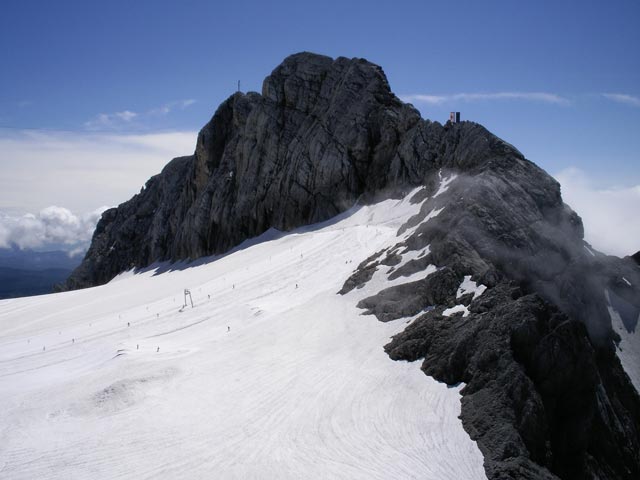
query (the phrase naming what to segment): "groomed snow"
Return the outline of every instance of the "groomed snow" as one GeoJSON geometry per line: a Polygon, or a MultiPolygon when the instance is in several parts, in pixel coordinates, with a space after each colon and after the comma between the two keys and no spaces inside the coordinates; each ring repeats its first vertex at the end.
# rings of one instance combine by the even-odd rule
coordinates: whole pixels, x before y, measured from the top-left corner
{"type": "Polygon", "coordinates": [[[420,208],[404,199],[352,210],[338,221],[299,230],[281,237],[258,243],[198,266],[179,265],[159,275],[166,265],[139,274],[125,273],[105,286],[60,294],[0,301],[0,479],[221,478],[466,479],[485,478],[481,453],[462,428],[460,420],[460,386],[450,388],[421,373],[418,363],[392,362],[381,348],[391,336],[406,327],[406,319],[381,324],[372,316],[362,316],[355,306],[360,298],[372,294],[379,285],[368,285],[345,296],[335,294],[355,267],[372,253],[396,243],[397,228],[420,208]],[[196,306],[182,309],[184,287],[190,289],[196,306]]]}

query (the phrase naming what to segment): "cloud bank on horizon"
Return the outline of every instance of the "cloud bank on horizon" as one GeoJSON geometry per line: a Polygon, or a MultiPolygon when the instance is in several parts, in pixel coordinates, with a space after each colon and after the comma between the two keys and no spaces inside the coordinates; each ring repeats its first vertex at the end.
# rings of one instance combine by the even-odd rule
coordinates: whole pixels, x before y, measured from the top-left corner
{"type": "Polygon", "coordinates": [[[145,134],[117,134],[47,131],[35,131],[19,131],[0,137],[0,150],[7,161],[0,163],[0,248],[15,248],[40,250],[61,249],[74,254],[84,252],[88,246],[100,215],[107,208],[102,205],[115,205],[130,199],[151,176],[158,173],[174,157],[191,154],[194,149],[197,132],[169,132],[145,134]]]}
{"type": "Polygon", "coordinates": [[[72,255],[84,252],[88,246],[98,221],[103,213],[108,207],[101,207],[91,212],[78,216],[66,208],[55,206],[48,206],[36,214],[27,214],[18,217],[5,214],[0,211],[0,248],[11,248],[16,247],[23,249],[61,248],[68,251],[72,255]]]}
{"type": "Polygon", "coordinates": [[[150,177],[158,173],[172,158],[192,154],[195,148],[197,131],[179,131],[139,134],[93,133],[49,131],[18,131],[0,136],[0,151],[5,161],[0,162],[0,210],[9,215],[16,216],[40,211],[49,205],[59,205],[75,212],[91,212],[102,205],[115,205],[127,200],[137,193],[150,177]]]}
{"type": "Polygon", "coordinates": [[[575,210],[582,218],[585,231],[585,240],[598,250],[604,253],[621,257],[631,255],[640,250],[640,223],[637,218],[640,210],[640,185],[624,187],[612,187],[604,188],[600,186],[583,171],[577,168],[568,168],[554,175],[561,185],[563,200],[575,210]]]}

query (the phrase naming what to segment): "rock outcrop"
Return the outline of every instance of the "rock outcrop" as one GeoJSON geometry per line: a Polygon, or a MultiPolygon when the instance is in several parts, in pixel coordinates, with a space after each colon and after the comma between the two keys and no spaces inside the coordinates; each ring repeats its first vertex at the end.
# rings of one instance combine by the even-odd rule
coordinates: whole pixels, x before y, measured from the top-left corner
{"type": "Polygon", "coordinates": [[[427,173],[442,167],[465,169],[482,163],[496,155],[510,154],[522,158],[521,154],[479,125],[469,122],[444,127],[438,123],[423,120],[412,106],[401,102],[391,91],[382,69],[362,59],[331,58],[302,52],[289,57],[264,80],[263,93],[235,93],[221,105],[209,123],[200,131],[194,155],[173,159],[159,175],[150,178],[142,192],[118,207],[105,212],[96,229],[91,246],[83,262],[66,283],[68,290],[105,283],[123,270],[165,260],[191,259],[222,252],[272,227],[284,230],[330,218],[350,207],[361,197],[371,198],[377,194],[391,195],[425,180],[427,173]]]}
{"type": "Polygon", "coordinates": [[[382,69],[362,59],[331,58],[302,52],[288,58],[265,79],[261,93],[236,93],[224,102],[199,134],[194,155],[174,159],[131,200],[103,214],[83,263],[66,282],[68,290],[103,284],[124,270],[166,260],[193,259],[225,251],[271,228],[285,230],[331,218],[356,203],[403,195],[413,187],[424,186],[414,199],[423,202],[421,211],[400,230],[398,243],[364,261],[344,283],[343,296],[367,283],[378,268],[392,269],[388,279],[403,277],[435,265],[433,273],[422,280],[387,288],[361,301],[357,306],[384,322],[409,316],[416,319],[384,348],[394,360],[423,360],[423,371],[448,384],[463,382],[462,423],[484,453],[488,478],[632,479],[640,477],[640,397],[615,352],[620,338],[610,311],[625,311],[622,328],[635,332],[640,310],[640,270],[631,257],[620,259],[596,253],[583,240],[582,221],[562,200],[559,184],[512,146],[472,122],[441,124],[422,119],[413,107],[400,101],[391,91],[382,69]],[[474,281],[487,287],[481,295],[460,292],[464,281],[474,281]],[[401,264],[403,254],[422,250],[429,253],[401,264]]]}
{"type": "Polygon", "coordinates": [[[462,422],[485,456],[485,467],[489,478],[554,479],[636,478],[640,473],[640,398],[615,353],[619,335],[612,326],[611,308],[622,316],[622,333],[634,333],[640,318],[640,271],[630,258],[620,259],[596,253],[583,240],[582,220],[562,202],[559,185],[539,168],[509,151],[469,168],[435,172],[413,200],[422,203],[419,213],[400,229],[398,242],[366,259],[345,282],[341,295],[365,285],[379,268],[389,272],[388,280],[409,277],[434,265],[436,271],[423,279],[387,288],[359,302],[358,307],[382,321],[417,317],[406,330],[395,337],[385,348],[393,360],[422,360],[425,373],[450,385],[464,382],[462,422]],[[466,279],[489,288],[479,296],[460,291],[466,279]],[[413,261],[401,262],[403,255],[413,256],[413,261]]]}

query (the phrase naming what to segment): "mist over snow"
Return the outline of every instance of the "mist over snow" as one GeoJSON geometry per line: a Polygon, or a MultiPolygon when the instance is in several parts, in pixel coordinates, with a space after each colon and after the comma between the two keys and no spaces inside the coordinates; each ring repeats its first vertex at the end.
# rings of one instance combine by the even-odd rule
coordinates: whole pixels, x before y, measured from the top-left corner
{"type": "Polygon", "coordinates": [[[585,240],[604,253],[623,257],[634,253],[640,250],[640,221],[638,221],[638,212],[640,212],[640,185],[621,187],[603,187],[581,170],[577,168],[568,168],[553,176],[561,183],[563,200],[569,205],[582,217],[585,231],[585,240]]]}
{"type": "Polygon", "coordinates": [[[62,248],[73,255],[82,253],[86,250],[91,239],[96,225],[102,214],[108,207],[101,207],[93,211],[78,216],[66,208],[55,206],[49,206],[34,214],[29,213],[21,216],[12,216],[0,211],[0,248],[7,248],[16,247],[24,249],[62,248]]]}

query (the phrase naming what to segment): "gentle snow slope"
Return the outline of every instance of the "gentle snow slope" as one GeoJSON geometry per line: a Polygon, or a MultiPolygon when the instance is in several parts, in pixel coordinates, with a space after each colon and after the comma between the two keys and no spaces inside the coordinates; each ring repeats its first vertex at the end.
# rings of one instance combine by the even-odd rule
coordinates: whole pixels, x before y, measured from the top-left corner
{"type": "Polygon", "coordinates": [[[166,272],[125,273],[105,286],[80,291],[0,302],[0,479],[223,478],[467,479],[484,478],[481,454],[460,423],[460,387],[450,388],[421,373],[418,363],[392,362],[382,350],[389,337],[404,328],[406,319],[384,324],[356,309],[358,298],[374,293],[369,286],[344,296],[336,294],[355,266],[374,252],[396,242],[397,227],[420,207],[403,200],[354,209],[340,219],[253,245],[197,266],[178,265],[166,272]],[[184,287],[191,290],[195,306],[182,309],[184,287]]]}

